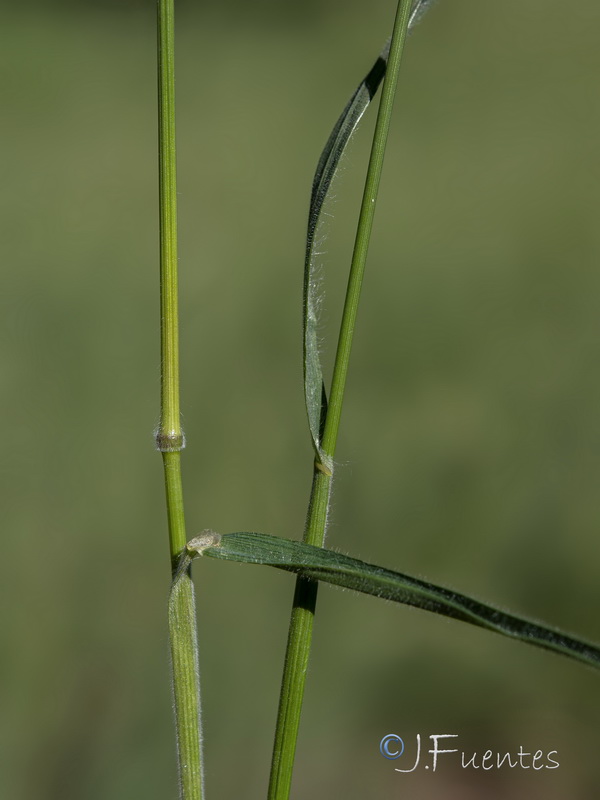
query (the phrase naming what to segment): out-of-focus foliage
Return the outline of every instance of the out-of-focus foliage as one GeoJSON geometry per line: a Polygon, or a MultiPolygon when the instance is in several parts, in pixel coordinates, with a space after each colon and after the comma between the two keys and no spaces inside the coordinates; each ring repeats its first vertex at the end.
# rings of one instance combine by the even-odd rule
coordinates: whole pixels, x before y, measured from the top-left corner
{"type": "MultiPolygon", "coordinates": [[[[282,3],[277,0],[255,0],[251,3],[247,3],[242,0],[234,0],[225,4],[217,0],[178,0],[177,13],[215,14],[246,20],[250,18],[260,21],[269,28],[275,23],[289,24],[303,20],[307,25],[313,24],[323,16],[340,10],[334,0],[306,0],[302,3],[282,3]]],[[[151,0],[89,0],[86,4],[86,12],[107,14],[116,19],[122,19],[126,15],[139,12],[154,13],[155,3],[151,0]]],[[[42,12],[52,9],[59,13],[81,14],[81,4],[75,0],[30,0],[30,8],[38,7],[42,12]]],[[[357,0],[350,0],[350,5],[357,8],[357,0]]]]}
{"type": "MultiPolygon", "coordinates": [[[[600,9],[594,0],[574,4],[441,0],[409,43],[390,142],[342,424],[329,545],[599,640],[600,269],[598,136],[600,128],[600,9]]],[[[177,796],[166,635],[168,560],[160,458],[151,445],[158,409],[157,199],[154,3],[65,3],[13,4],[0,29],[2,184],[0,195],[0,407],[3,421],[0,484],[3,532],[1,795],[26,800],[157,800],[177,796]]],[[[310,182],[321,147],[339,112],[387,36],[394,8],[385,1],[368,4],[181,3],[177,35],[183,416],[189,443],[183,465],[189,532],[256,530],[292,537],[302,530],[313,462],[302,397],[301,303],[303,246],[310,182]]],[[[592,800],[598,787],[598,678],[591,670],[456,623],[322,587],[297,766],[297,797],[530,798],[592,800]],[[387,733],[458,733],[465,750],[558,749],[562,767],[554,771],[421,770],[403,777],[378,752],[380,738],[387,733]]],[[[291,577],[227,563],[197,564],[208,792],[218,798],[264,797],[292,584],[291,577]]],[[[373,115],[352,144],[328,231],[323,332],[325,361],[330,364],[373,115]]]]}

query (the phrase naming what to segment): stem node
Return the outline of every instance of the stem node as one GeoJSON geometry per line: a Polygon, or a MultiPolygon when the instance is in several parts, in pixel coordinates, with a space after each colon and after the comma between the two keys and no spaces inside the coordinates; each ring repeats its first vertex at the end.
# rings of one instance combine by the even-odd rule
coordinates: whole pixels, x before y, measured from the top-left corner
{"type": "Polygon", "coordinates": [[[168,431],[158,430],[155,435],[156,449],[161,452],[179,452],[185,448],[186,443],[183,431],[168,431]]]}

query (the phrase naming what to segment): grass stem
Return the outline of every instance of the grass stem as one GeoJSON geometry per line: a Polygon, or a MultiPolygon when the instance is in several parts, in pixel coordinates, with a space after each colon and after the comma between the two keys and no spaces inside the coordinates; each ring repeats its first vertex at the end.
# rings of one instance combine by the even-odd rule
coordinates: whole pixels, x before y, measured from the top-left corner
{"type": "MultiPolygon", "coordinates": [[[[175,112],[174,51],[174,0],[158,0],[158,33],[159,183],[160,275],[161,331],[161,400],[160,421],[156,436],[157,449],[162,453],[165,481],[171,567],[173,572],[187,539],[184,512],[180,455],[185,443],[180,421],[179,382],[177,225],[175,112]]],[[[181,800],[203,800],[201,748],[200,696],[194,591],[189,571],[176,584],[169,599],[169,625],[180,788],[181,800]]]]}
{"type": "MultiPolygon", "coordinates": [[[[399,0],[393,30],[386,76],[379,108],[356,236],[334,368],[331,393],[324,429],[322,449],[333,464],[337,440],[353,335],[374,215],[401,58],[413,4],[411,0],[399,0]]],[[[297,739],[312,637],[312,631],[317,595],[317,583],[301,577],[297,580],[289,629],[276,728],[268,796],[269,800],[287,800],[290,792],[297,739]]],[[[307,523],[303,541],[322,548],[325,536],[332,477],[315,467],[307,523]]]]}

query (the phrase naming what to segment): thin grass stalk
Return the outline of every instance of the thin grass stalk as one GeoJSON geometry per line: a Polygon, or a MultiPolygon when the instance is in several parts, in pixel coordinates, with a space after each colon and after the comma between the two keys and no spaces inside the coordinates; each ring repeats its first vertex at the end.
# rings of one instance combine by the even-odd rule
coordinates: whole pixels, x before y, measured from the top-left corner
{"type": "MultiPolygon", "coordinates": [[[[180,422],[179,379],[177,232],[174,49],[174,0],[159,0],[157,21],[158,37],[159,180],[160,282],[161,326],[161,398],[160,421],[156,436],[157,449],[162,453],[165,482],[171,568],[174,572],[187,538],[186,534],[181,474],[180,453],[184,446],[184,437],[180,422]]],[[[201,751],[200,696],[194,591],[188,570],[171,593],[169,601],[169,623],[173,692],[174,698],[180,791],[181,800],[202,800],[203,786],[201,751]]]]}
{"type": "MultiPolygon", "coordinates": [[[[333,464],[341,416],[341,412],[352,341],[374,214],[401,60],[413,4],[412,0],[399,0],[393,30],[388,64],[377,119],[358,225],[334,368],[331,395],[324,426],[322,449],[329,464],[333,464]]],[[[289,796],[311,643],[318,583],[301,577],[297,580],[290,622],[280,696],[268,793],[269,800],[287,800],[289,796]]],[[[330,469],[323,469],[322,463],[317,460],[315,466],[304,542],[321,547],[325,537],[332,477],[330,469]]]]}

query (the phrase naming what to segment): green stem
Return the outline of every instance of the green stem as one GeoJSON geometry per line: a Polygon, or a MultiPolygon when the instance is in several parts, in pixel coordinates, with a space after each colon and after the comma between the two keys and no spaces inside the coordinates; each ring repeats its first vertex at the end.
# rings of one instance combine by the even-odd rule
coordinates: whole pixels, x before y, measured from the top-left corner
{"type": "MultiPolygon", "coordinates": [[[[350,354],[360,295],[391,118],[401,59],[411,14],[412,0],[399,0],[394,25],[386,74],[376,124],[355,242],[334,367],[330,399],[323,434],[322,449],[333,463],[337,441],[350,354]]],[[[290,792],[294,760],[311,643],[318,583],[299,577],[296,584],[286,650],[275,736],[268,795],[269,800],[287,800],[290,792]]],[[[303,541],[322,548],[325,536],[332,476],[315,467],[307,523],[303,541]]]]}
{"type": "MultiPolygon", "coordinates": [[[[180,455],[185,443],[180,421],[179,392],[178,293],[175,111],[174,60],[174,0],[158,0],[159,183],[161,338],[161,404],[160,421],[156,436],[156,444],[163,458],[171,564],[173,573],[187,539],[185,525],[180,455]]],[[[169,627],[181,800],[203,800],[201,747],[200,696],[194,591],[188,569],[173,588],[169,601],[169,627]]]]}
{"type": "MultiPolygon", "coordinates": [[[[158,0],[158,82],[159,104],[159,188],[161,299],[161,414],[157,440],[158,448],[162,451],[181,451],[183,444],[183,435],[180,422],[179,397],[179,373],[177,239],[176,155],[175,124],[174,43],[174,0],[158,0]]],[[[179,549],[185,545],[185,541],[179,545],[179,549]]]]}
{"type": "MultiPolygon", "coordinates": [[[[269,800],[282,800],[289,797],[303,699],[304,689],[312,638],[312,633],[318,586],[316,581],[297,578],[289,627],[276,726],[268,795],[269,800]]],[[[315,468],[304,541],[321,547],[324,539],[332,477],[315,468]]]]}
{"type": "Polygon", "coordinates": [[[384,80],[362,201],[342,318],[335,361],[328,409],[323,438],[323,449],[333,457],[336,446],[353,337],[376,205],[397,84],[402,54],[406,37],[411,8],[411,0],[399,0],[386,75],[384,80]]]}

